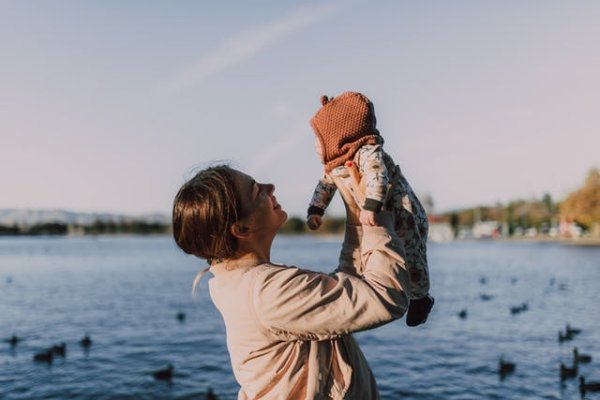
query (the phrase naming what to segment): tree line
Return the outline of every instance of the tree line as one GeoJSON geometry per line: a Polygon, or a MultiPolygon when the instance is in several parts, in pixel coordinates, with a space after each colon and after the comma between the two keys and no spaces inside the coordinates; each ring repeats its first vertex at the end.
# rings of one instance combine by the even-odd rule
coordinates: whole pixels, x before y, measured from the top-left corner
{"type": "MultiPolygon", "coordinates": [[[[430,215],[433,222],[442,222],[449,223],[455,233],[464,228],[470,228],[478,221],[497,221],[505,225],[510,236],[518,231],[534,228],[542,234],[547,233],[561,222],[573,223],[594,235],[600,235],[600,169],[594,168],[588,172],[587,177],[581,187],[570,194],[562,201],[556,201],[547,193],[538,199],[518,200],[511,201],[506,204],[498,203],[494,205],[472,207],[442,213],[438,215],[430,215]]],[[[345,221],[345,217],[336,217],[324,216],[323,225],[315,234],[336,234],[343,233],[345,221]]],[[[308,230],[304,219],[297,217],[291,217],[281,229],[282,233],[298,234],[314,232],[308,230]]]]}
{"type": "MultiPolygon", "coordinates": [[[[505,205],[499,203],[492,206],[481,206],[446,212],[439,215],[431,216],[434,222],[447,222],[457,233],[461,228],[472,227],[477,221],[497,221],[506,225],[510,236],[520,229],[534,228],[541,233],[546,233],[561,221],[575,224],[584,230],[600,237],[600,169],[592,168],[581,187],[568,195],[564,200],[557,202],[548,194],[544,194],[540,199],[526,200],[514,200],[505,205]]],[[[76,234],[93,235],[116,234],[165,234],[170,232],[171,228],[170,224],[133,220],[118,222],[98,220],[89,225],[70,225],[58,222],[51,222],[27,226],[12,225],[8,226],[0,225],[0,236],[37,235],[59,235],[76,234]]],[[[319,234],[340,234],[344,232],[345,217],[327,216],[323,217],[323,224],[318,231],[310,231],[307,227],[304,219],[294,216],[289,218],[279,232],[290,234],[314,233],[319,234]]]]}
{"type": "Polygon", "coordinates": [[[555,201],[548,192],[540,198],[527,200],[514,200],[505,205],[499,203],[493,206],[482,206],[447,212],[438,217],[441,221],[449,223],[455,232],[464,227],[472,227],[477,221],[497,221],[506,226],[508,235],[514,235],[517,231],[532,228],[542,234],[547,234],[560,224],[574,224],[584,231],[595,236],[600,235],[600,170],[593,168],[588,173],[587,177],[581,187],[571,193],[563,201],[555,201]]]}
{"type": "Polygon", "coordinates": [[[30,226],[16,225],[6,226],[0,224],[0,236],[30,236],[51,235],[56,236],[72,234],[81,235],[129,234],[138,234],[142,235],[149,234],[164,234],[170,232],[170,225],[153,222],[137,221],[135,220],[123,222],[104,221],[98,220],[91,224],[87,225],[68,224],[59,222],[51,222],[36,224],[30,226]]]}

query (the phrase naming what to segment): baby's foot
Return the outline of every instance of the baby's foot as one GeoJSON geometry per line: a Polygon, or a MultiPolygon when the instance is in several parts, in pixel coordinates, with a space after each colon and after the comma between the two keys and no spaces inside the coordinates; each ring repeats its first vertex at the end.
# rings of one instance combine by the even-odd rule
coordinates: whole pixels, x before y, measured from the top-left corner
{"type": "Polygon", "coordinates": [[[432,308],[434,304],[434,299],[431,295],[426,295],[425,297],[418,299],[411,299],[409,305],[408,312],[406,318],[406,325],[413,327],[425,323],[432,308]]]}

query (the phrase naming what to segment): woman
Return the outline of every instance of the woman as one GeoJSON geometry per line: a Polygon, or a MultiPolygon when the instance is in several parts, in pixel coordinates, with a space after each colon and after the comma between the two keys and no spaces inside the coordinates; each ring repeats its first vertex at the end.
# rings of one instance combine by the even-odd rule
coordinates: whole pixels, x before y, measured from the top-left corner
{"type": "Polygon", "coordinates": [[[239,399],[377,399],[378,395],[373,375],[361,351],[350,333],[376,327],[401,317],[407,309],[409,280],[404,264],[402,245],[394,232],[391,213],[381,212],[381,226],[358,226],[359,210],[352,198],[351,188],[339,190],[348,205],[346,231],[337,272],[329,275],[276,264],[270,261],[271,244],[278,230],[287,219],[287,215],[275,198],[273,185],[257,183],[249,176],[223,164],[202,170],[181,187],[174,200],[173,215],[173,231],[175,240],[183,251],[208,260],[213,277],[209,282],[210,296],[223,317],[227,333],[227,344],[235,376],[240,386],[239,399]]]}

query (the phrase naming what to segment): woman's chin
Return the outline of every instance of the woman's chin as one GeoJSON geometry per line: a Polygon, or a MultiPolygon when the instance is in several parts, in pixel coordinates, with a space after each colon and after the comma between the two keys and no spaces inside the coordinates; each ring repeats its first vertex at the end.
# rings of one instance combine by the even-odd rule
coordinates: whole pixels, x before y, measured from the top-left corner
{"type": "Polygon", "coordinates": [[[280,226],[280,227],[284,225],[288,218],[288,216],[287,212],[280,208],[279,213],[281,213],[282,220],[280,226]]]}

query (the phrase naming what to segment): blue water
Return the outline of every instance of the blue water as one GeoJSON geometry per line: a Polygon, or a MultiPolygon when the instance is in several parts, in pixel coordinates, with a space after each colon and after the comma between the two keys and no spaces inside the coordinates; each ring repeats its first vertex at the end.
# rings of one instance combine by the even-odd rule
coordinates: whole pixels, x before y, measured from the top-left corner
{"type": "MultiPolygon", "coordinates": [[[[0,238],[0,339],[16,335],[25,339],[14,348],[0,341],[0,399],[202,399],[210,386],[221,399],[235,399],[238,388],[229,363],[222,320],[208,297],[206,276],[194,301],[189,288],[196,272],[206,265],[201,261],[180,252],[169,237],[0,238]],[[52,365],[32,361],[33,354],[58,342],[67,342],[66,358],[56,358],[52,365]],[[176,370],[171,384],[153,380],[152,372],[172,363],[176,370]],[[88,332],[94,343],[87,352],[77,343],[88,332]],[[177,320],[175,316],[180,310],[188,315],[184,323],[177,320]]],[[[402,320],[356,336],[376,376],[382,399],[580,399],[577,380],[559,381],[559,362],[570,365],[573,346],[593,357],[592,364],[580,365],[580,373],[590,380],[600,380],[600,247],[583,247],[555,244],[476,242],[429,245],[430,268],[436,305],[426,325],[409,329],[402,320]],[[573,341],[560,344],[556,338],[567,323],[583,330],[573,341]],[[516,371],[502,380],[498,374],[498,361],[501,356],[516,364],[516,371]],[[510,314],[510,307],[526,302],[530,309],[518,315],[510,314]],[[464,308],[469,313],[464,321],[456,315],[464,308]],[[493,296],[489,301],[480,300],[481,293],[493,296]]],[[[281,237],[274,242],[273,260],[323,271],[334,269],[341,238],[281,237]]],[[[599,392],[586,395],[588,399],[600,399],[599,392]]]]}

